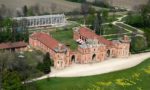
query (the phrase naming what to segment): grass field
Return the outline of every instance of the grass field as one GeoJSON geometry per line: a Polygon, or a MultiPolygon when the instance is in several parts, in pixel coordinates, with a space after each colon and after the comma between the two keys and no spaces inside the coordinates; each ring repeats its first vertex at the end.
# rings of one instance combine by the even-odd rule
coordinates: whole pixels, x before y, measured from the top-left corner
{"type": "MultiPolygon", "coordinates": [[[[105,25],[103,26],[103,30],[104,30],[104,37],[111,40],[113,39],[118,39],[118,35],[117,34],[119,33],[119,28],[113,25],[109,24],[108,25],[105,25]],[[111,34],[114,34],[114,35],[111,35],[111,34]],[[108,35],[108,36],[107,35],[108,35]],[[110,36],[109,36],[110,35],[110,36]]],[[[121,33],[122,33],[122,35],[126,35],[126,33],[129,33],[129,32],[123,29],[121,29],[122,30],[121,33]]]]}
{"type": "Polygon", "coordinates": [[[149,90],[150,88],[149,81],[150,83],[150,59],[148,59],[139,65],[135,67],[125,70],[115,72],[101,75],[91,76],[85,77],[67,78],[52,78],[39,81],[36,82],[36,83],[39,87],[40,90],[149,90]]]}
{"type": "Polygon", "coordinates": [[[62,30],[58,30],[50,32],[50,35],[52,35],[52,37],[64,44],[70,48],[70,49],[75,50],[77,49],[78,43],[77,45],[76,41],[73,40],[73,30],[71,29],[64,30],[66,29],[62,30]]]}
{"type": "Polygon", "coordinates": [[[104,35],[115,34],[119,33],[118,32],[117,28],[113,25],[109,24],[111,25],[103,25],[104,35]]]}

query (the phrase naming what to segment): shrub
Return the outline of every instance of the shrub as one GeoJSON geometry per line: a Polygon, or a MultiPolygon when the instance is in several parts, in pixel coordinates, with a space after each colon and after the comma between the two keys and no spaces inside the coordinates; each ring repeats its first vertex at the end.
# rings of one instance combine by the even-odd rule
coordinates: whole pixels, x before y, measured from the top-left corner
{"type": "Polygon", "coordinates": [[[131,52],[138,52],[143,50],[147,48],[147,43],[145,38],[141,36],[136,36],[132,38],[131,45],[131,52]]]}

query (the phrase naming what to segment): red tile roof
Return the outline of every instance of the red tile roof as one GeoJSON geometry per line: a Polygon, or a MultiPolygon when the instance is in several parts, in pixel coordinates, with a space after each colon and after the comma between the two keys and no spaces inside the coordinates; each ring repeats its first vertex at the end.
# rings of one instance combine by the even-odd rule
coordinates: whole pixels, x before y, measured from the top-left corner
{"type": "Polygon", "coordinates": [[[45,45],[49,48],[53,50],[57,47],[58,47],[59,43],[58,41],[53,38],[49,35],[45,33],[39,32],[40,33],[35,33],[30,37],[39,41],[45,45]]]}
{"type": "Polygon", "coordinates": [[[80,35],[86,38],[93,39],[95,38],[99,40],[99,42],[104,44],[108,46],[110,46],[114,44],[110,41],[101,36],[97,35],[93,32],[92,33],[92,29],[91,31],[90,29],[85,27],[81,27],[79,30],[80,35]]]}
{"type": "Polygon", "coordinates": [[[15,42],[11,43],[12,42],[5,43],[1,43],[0,45],[0,49],[6,49],[17,48],[26,47],[27,45],[28,44],[22,41],[19,42],[15,42]]]}

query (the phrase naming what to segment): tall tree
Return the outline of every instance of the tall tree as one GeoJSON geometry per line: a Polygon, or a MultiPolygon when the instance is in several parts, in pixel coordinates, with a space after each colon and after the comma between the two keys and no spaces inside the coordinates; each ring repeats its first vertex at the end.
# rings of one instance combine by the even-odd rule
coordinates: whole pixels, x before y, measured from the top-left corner
{"type": "Polygon", "coordinates": [[[43,62],[39,62],[37,66],[37,70],[38,69],[46,74],[50,73],[51,72],[52,60],[50,58],[49,53],[47,53],[44,55],[43,62]]]}
{"type": "Polygon", "coordinates": [[[49,53],[46,53],[45,57],[44,55],[43,64],[43,70],[45,71],[42,71],[46,74],[49,74],[47,73],[51,72],[50,66],[51,68],[51,62],[50,58],[49,53]]]}
{"type": "Polygon", "coordinates": [[[40,13],[40,8],[39,4],[37,4],[32,7],[34,8],[32,8],[35,15],[39,15],[40,13]]]}
{"type": "Polygon", "coordinates": [[[28,12],[28,9],[26,5],[24,5],[22,9],[23,11],[23,15],[26,16],[27,16],[28,12]]]}
{"type": "Polygon", "coordinates": [[[93,28],[94,28],[96,34],[99,35],[103,35],[102,24],[102,17],[100,12],[97,12],[95,19],[93,28]]]}
{"type": "Polygon", "coordinates": [[[150,15],[149,17],[150,9],[150,0],[149,0],[147,4],[146,5],[142,5],[140,11],[142,18],[143,22],[143,26],[148,27],[150,27],[150,15]]]}
{"type": "Polygon", "coordinates": [[[84,26],[86,24],[86,20],[89,10],[89,5],[85,0],[81,5],[81,13],[83,14],[84,18],[84,26]]]}
{"type": "Polygon", "coordinates": [[[15,20],[13,20],[12,29],[12,35],[13,33],[12,37],[12,41],[16,41],[16,36],[17,32],[18,22],[15,20]]]}

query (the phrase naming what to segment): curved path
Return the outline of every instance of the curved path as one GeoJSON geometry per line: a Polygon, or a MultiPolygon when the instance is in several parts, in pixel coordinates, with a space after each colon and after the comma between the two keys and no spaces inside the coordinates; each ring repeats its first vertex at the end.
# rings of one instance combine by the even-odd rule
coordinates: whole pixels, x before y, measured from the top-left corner
{"type": "Polygon", "coordinates": [[[26,81],[28,82],[26,83],[31,82],[44,79],[50,77],[74,77],[87,76],[101,74],[112,72],[125,69],[133,67],[137,65],[143,61],[148,58],[150,58],[150,52],[146,53],[144,53],[132,55],[127,58],[115,58],[103,61],[103,62],[92,64],[75,64],[66,68],[62,70],[58,70],[52,69],[52,72],[50,74],[37,78],[33,79],[29,81],[26,81]]]}

